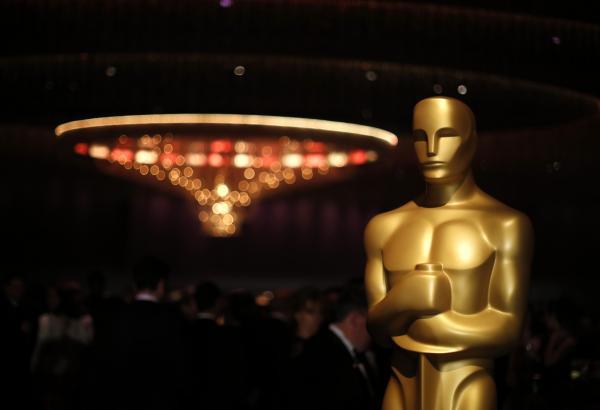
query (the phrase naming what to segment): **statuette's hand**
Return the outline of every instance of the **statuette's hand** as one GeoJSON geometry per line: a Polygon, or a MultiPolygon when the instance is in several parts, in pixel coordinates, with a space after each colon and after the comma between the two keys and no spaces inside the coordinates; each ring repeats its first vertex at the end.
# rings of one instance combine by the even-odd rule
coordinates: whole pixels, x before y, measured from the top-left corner
{"type": "Polygon", "coordinates": [[[415,270],[407,274],[398,281],[394,286],[400,288],[398,304],[399,309],[413,312],[416,318],[424,317],[434,315],[449,310],[451,306],[451,287],[450,282],[447,276],[444,272],[441,264],[433,263],[416,264],[415,270]]]}
{"type": "Polygon", "coordinates": [[[393,284],[384,299],[370,309],[368,320],[371,331],[378,336],[378,340],[389,337],[405,334],[409,326],[417,319],[438,314],[450,309],[451,303],[451,288],[450,283],[440,264],[418,264],[414,271],[409,272],[393,284]]]}

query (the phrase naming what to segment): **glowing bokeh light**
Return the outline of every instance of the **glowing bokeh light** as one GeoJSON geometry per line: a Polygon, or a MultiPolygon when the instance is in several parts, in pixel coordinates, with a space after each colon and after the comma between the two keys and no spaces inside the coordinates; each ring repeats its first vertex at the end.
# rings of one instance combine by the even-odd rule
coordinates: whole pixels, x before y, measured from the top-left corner
{"type": "Polygon", "coordinates": [[[217,195],[218,195],[223,198],[224,197],[229,193],[229,189],[227,185],[225,184],[219,184],[216,188],[217,195]]]}
{"type": "Polygon", "coordinates": [[[91,145],[89,149],[89,156],[96,159],[106,159],[108,158],[110,154],[110,150],[108,146],[102,145],[91,145]]]}
{"type": "Polygon", "coordinates": [[[234,163],[235,167],[240,168],[244,168],[248,167],[252,165],[253,160],[251,156],[246,154],[239,154],[235,155],[233,163],[234,163]]]}
{"type": "Polygon", "coordinates": [[[287,154],[282,157],[282,161],[283,165],[289,168],[299,168],[303,163],[304,159],[302,155],[295,153],[291,154],[287,154]]]}
{"type": "Polygon", "coordinates": [[[158,154],[156,151],[146,150],[140,150],[136,152],[135,157],[135,161],[141,164],[155,164],[158,160],[158,154]]]}

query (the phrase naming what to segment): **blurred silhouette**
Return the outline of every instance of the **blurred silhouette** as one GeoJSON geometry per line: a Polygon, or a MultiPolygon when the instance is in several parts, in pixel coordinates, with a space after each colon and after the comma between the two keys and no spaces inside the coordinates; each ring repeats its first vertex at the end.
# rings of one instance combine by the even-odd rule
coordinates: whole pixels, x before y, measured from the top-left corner
{"type": "Polygon", "coordinates": [[[31,364],[36,386],[37,394],[41,406],[46,409],[79,409],[82,405],[84,384],[86,368],[89,357],[89,346],[94,337],[93,317],[86,313],[83,302],[82,293],[77,284],[70,284],[65,287],[48,293],[49,299],[48,304],[52,310],[40,316],[38,322],[37,342],[33,354],[31,364]]]}
{"type": "Polygon", "coordinates": [[[7,404],[22,406],[28,397],[29,387],[29,357],[31,346],[32,327],[26,311],[21,304],[26,288],[24,279],[20,276],[15,274],[10,274],[1,278],[0,301],[0,370],[3,381],[3,398],[7,404]]]}
{"type": "Polygon", "coordinates": [[[200,404],[202,408],[207,410],[218,409],[243,409],[247,394],[245,360],[239,330],[228,326],[219,326],[216,320],[220,312],[221,291],[213,282],[206,282],[197,286],[194,301],[197,311],[197,316],[185,330],[185,406],[191,408],[200,404]]]}
{"type": "Polygon", "coordinates": [[[292,297],[291,306],[292,316],[294,323],[294,335],[291,350],[291,357],[295,357],[301,354],[304,349],[306,342],[318,332],[323,322],[323,296],[319,289],[312,287],[305,287],[296,291],[292,297]]]}
{"type": "Polygon", "coordinates": [[[575,398],[565,394],[564,387],[572,385],[572,363],[575,356],[578,343],[576,335],[577,320],[578,314],[574,305],[565,300],[559,300],[548,304],[543,319],[548,333],[547,340],[543,349],[543,355],[544,371],[542,377],[543,383],[541,393],[548,398],[548,402],[558,409],[567,409],[579,401],[575,398]]]}
{"type": "Polygon", "coordinates": [[[592,403],[597,403],[597,389],[591,388],[589,370],[597,358],[597,352],[587,348],[581,350],[578,323],[579,314],[577,308],[569,301],[560,299],[547,303],[543,310],[530,305],[523,332],[521,342],[511,354],[507,376],[508,396],[503,409],[521,409],[544,410],[549,409],[564,410],[574,408],[595,408],[592,403]]]}
{"type": "MultiPolygon", "coordinates": [[[[364,295],[359,281],[322,291],[313,287],[274,289],[270,292],[224,291],[211,281],[169,292],[176,297],[171,305],[164,302],[168,266],[153,258],[146,258],[134,266],[135,289],[126,292],[111,296],[105,295],[103,274],[96,272],[86,276],[86,297],[77,281],[71,281],[49,286],[38,283],[27,283],[18,275],[5,276],[0,293],[0,339],[4,381],[0,408],[75,409],[169,409],[190,408],[235,410],[360,409],[377,408],[383,394],[382,381],[388,380],[389,351],[372,350],[364,326],[364,295]]],[[[600,401],[597,318],[570,300],[536,302],[529,307],[521,342],[505,365],[499,359],[495,375],[499,386],[505,387],[501,410],[592,409],[600,401]]]]}
{"type": "Polygon", "coordinates": [[[351,410],[365,410],[378,408],[381,389],[381,385],[377,372],[377,367],[372,355],[367,354],[371,340],[366,328],[367,305],[364,291],[361,287],[352,286],[342,291],[335,306],[334,322],[307,342],[303,353],[295,360],[292,370],[292,383],[286,405],[291,409],[330,409],[337,408],[351,410]]]}
{"type": "Polygon", "coordinates": [[[109,339],[105,347],[104,357],[107,367],[102,377],[110,394],[104,398],[106,406],[127,409],[178,409],[182,386],[182,367],[181,318],[176,309],[161,302],[165,294],[166,281],[170,268],[163,262],[153,257],[146,257],[138,262],[133,268],[133,278],[136,290],[135,299],[130,305],[126,305],[122,313],[114,319],[109,339]]]}
{"type": "Polygon", "coordinates": [[[248,377],[248,392],[247,403],[251,408],[262,409],[280,409],[281,389],[285,382],[282,377],[288,365],[290,346],[290,333],[288,325],[279,319],[270,315],[269,308],[265,306],[257,306],[254,295],[246,291],[235,291],[230,295],[229,300],[228,312],[225,316],[225,323],[233,325],[239,329],[240,334],[246,357],[246,365],[248,377]]]}
{"type": "Polygon", "coordinates": [[[94,320],[94,326],[97,333],[102,333],[105,329],[106,323],[109,319],[107,316],[108,312],[107,301],[105,297],[106,279],[103,273],[99,271],[92,271],[87,275],[86,280],[88,292],[85,302],[89,312],[94,320]]]}
{"type": "Polygon", "coordinates": [[[184,293],[181,297],[178,302],[179,310],[187,326],[192,324],[196,321],[198,313],[196,302],[193,295],[188,293],[184,293]]]}

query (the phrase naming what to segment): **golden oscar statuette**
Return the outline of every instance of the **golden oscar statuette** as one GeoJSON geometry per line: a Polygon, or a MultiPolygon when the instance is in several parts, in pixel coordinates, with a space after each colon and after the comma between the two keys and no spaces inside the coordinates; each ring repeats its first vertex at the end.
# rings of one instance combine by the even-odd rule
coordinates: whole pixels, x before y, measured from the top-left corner
{"type": "Polygon", "coordinates": [[[386,390],[383,403],[383,410],[481,410],[496,409],[496,388],[491,374],[494,358],[507,352],[518,339],[526,307],[530,261],[532,257],[533,231],[528,217],[484,193],[475,183],[469,167],[478,144],[473,112],[462,101],[445,97],[432,97],[421,101],[414,107],[413,122],[414,147],[426,185],[425,192],[419,197],[392,211],[375,216],[364,231],[367,260],[365,278],[369,303],[368,324],[370,333],[379,343],[392,347],[392,375],[386,390]]]}

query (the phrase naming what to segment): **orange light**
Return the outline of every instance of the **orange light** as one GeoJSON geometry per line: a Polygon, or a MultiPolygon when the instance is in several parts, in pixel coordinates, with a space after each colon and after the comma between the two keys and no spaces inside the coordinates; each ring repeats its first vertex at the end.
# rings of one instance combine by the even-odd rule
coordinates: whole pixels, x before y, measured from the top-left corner
{"type": "Polygon", "coordinates": [[[201,153],[188,153],[186,156],[186,163],[191,166],[204,166],[207,162],[207,158],[205,154],[201,153]]]}
{"type": "Polygon", "coordinates": [[[266,157],[262,157],[262,165],[263,167],[268,168],[272,166],[278,161],[276,157],[272,156],[264,156],[266,157]]]}
{"type": "Polygon", "coordinates": [[[234,148],[237,153],[247,153],[249,149],[249,144],[243,141],[238,141],[237,143],[236,141],[234,148]]]}
{"type": "Polygon", "coordinates": [[[305,156],[305,161],[304,163],[306,167],[314,168],[318,168],[324,166],[327,162],[325,156],[321,154],[309,154],[305,156]]]}
{"type": "Polygon", "coordinates": [[[242,191],[247,191],[249,188],[249,182],[243,180],[238,183],[238,188],[242,191]]]}
{"type": "Polygon", "coordinates": [[[116,148],[112,150],[111,154],[111,158],[112,160],[121,162],[132,161],[134,157],[134,155],[132,151],[127,149],[116,148]]]}
{"type": "Polygon", "coordinates": [[[224,163],[224,159],[222,155],[214,153],[213,153],[208,156],[208,164],[212,167],[219,167],[223,165],[224,163]]]}
{"type": "Polygon", "coordinates": [[[321,142],[309,141],[305,144],[305,147],[308,152],[315,153],[324,153],[327,149],[327,145],[321,142]]]}
{"type": "Polygon", "coordinates": [[[377,160],[378,159],[378,155],[377,152],[373,151],[367,151],[366,154],[366,158],[369,162],[373,162],[377,160]]]}
{"type": "Polygon", "coordinates": [[[164,153],[160,155],[160,161],[163,166],[163,167],[168,168],[172,167],[175,163],[177,157],[175,154],[171,153],[164,153]]]}

